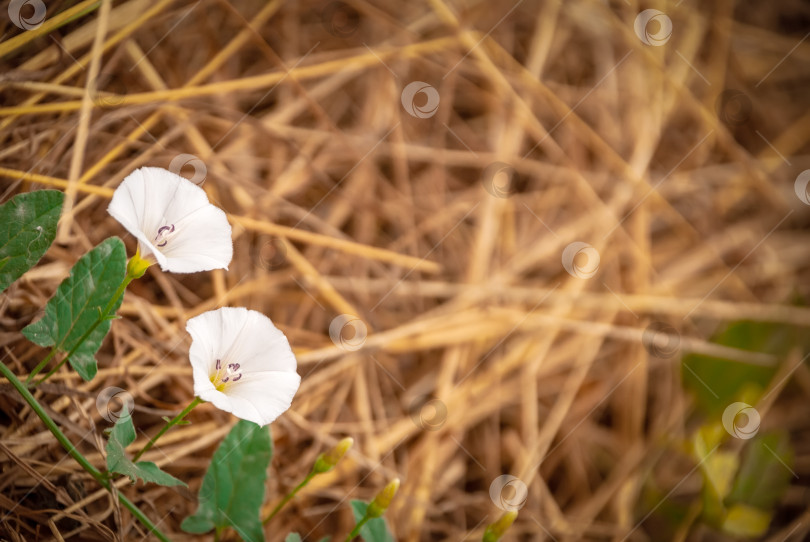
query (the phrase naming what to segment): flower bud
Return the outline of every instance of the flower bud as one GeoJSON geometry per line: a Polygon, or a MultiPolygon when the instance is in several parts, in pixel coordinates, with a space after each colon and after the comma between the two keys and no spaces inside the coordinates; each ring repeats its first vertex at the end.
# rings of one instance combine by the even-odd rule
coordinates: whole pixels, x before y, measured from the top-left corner
{"type": "Polygon", "coordinates": [[[140,251],[137,251],[135,255],[127,262],[127,275],[136,278],[142,277],[152,262],[147,259],[141,258],[140,251]]]}
{"type": "Polygon", "coordinates": [[[505,533],[513,523],[519,514],[516,510],[512,510],[505,513],[495,522],[486,528],[483,538],[483,542],[497,542],[505,533]]]}
{"type": "Polygon", "coordinates": [[[386,511],[398,490],[400,485],[400,480],[397,478],[388,483],[375,497],[367,509],[366,516],[372,518],[376,518],[382,516],[386,511]]]}
{"type": "Polygon", "coordinates": [[[313,473],[318,474],[327,472],[333,469],[353,445],[353,440],[350,436],[343,439],[333,448],[324,453],[321,453],[317,458],[312,468],[313,473]]]}

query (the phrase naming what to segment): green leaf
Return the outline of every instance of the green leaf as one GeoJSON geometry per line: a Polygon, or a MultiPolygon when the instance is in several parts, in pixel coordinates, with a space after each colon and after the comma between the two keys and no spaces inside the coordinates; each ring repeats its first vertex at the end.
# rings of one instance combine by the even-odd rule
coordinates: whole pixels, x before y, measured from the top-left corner
{"type": "Polygon", "coordinates": [[[61,212],[64,195],[57,190],[41,190],[33,192],[19,194],[0,206],[0,293],[40,260],[54,240],[56,233],[56,226],[61,212]]]}
{"type": "MultiPolygon", "coordinates": [[[[366,542],[394,542],[394,538],[391,534],[383,517],[378,517],[370,520],[361,528],[360,533],[361,538],[366,542]]],[[[352,500],[351,505],[356,522],[360,522],[365,515],[368,504],[359,500],[352,500]]]]}
{"type": "Polygon", "coordinates": [[[740,537],[756,538],[762,535],[767,531],[773,514],[754,507],[740,504],[733,506],[729,509],[722,526],[722,528],[726,533],[740,537]]]}
{"type": "MultiPolygon", "coordinates": [[[[748,402],[756,402],[756,398],[767,386],[776,371],[776,367],[766,367],[698,354],[688,354],[682,358],[682,374],[684,386],[694,393],[698,407],[708,416],[713,417],[721,413],[730,404],[739,400],[742,395],[755,395],[748,402]]],[[[799,346],[805,347],[798,329],[793,326],[778,323],[741,321],[732,324],[712,338],[712,342],[722,345],[744,350],[772,354],[782,358],[793,348],[799,346]]]]}
{"type": "Polygon", "coordinates": [[[781,500],[790,483],[792,475],[793,452],[788,435],[784,433],[775,433],[766,435],[759,435],[750,441],[746,448],[741,466],[737,475],[733,488],[727,498],[727,502],[744,504],[765,510],[770,510],[781,500]]]}
{"type": "Polygon", "coordinates": [[[229,527],[235,529],[241,538],[248,542],[264,542],[264,537],[260,515],[260,509],[264,499],[267,471],[272,455],[272,442],[269,430],[249,421],[240,420],[231,430],[215,452],[204,478],[198,497],[199,502],[197,512],[183,521],[181,528],[190,533],[202,534],[214,529],[220,530],[229,527]]]}
{"type": "Polygon", "coordinates": [[[301,538],[299,534],[297,533],[291,533],[285,538],[285,542],[301,542],[301,538]]]}
{"type": "MultiPolygon", "coordinates": [[[[68,352],[79,345],[68,361],[84,380],[92,380],[97,370],[95,355],[110,328],[110,320],[99,322],[99,311],[105,308],[124,278],[126,267],[126,255],[123,242],[115,236],[107,239],[79,259],[71,270],[70,274],[59,286],[55,294],[47,303],[44,317],[23,329],[23,333],[29,340],[43,347],[55,346],[59,351],[68,352]],[[86,333],[90,334],[81,342],[86,333]]],[[[117,310],[121,303],[120,297],[113,306],[112,311],[117,310]]]]}
{"type": "Polygon", "coordinates": [[[179,485],[186,486],[186,484],[161,470],[155,463],[146,461],[134,463],[126,456],[125,448],[135,440],[136,435],[131,416],[127,415],[117,419],[106,446],[108,471],[129,476],[133,483],[139,478],[146,482],[151,482],[166,486],[175,486],[179,485]]]}

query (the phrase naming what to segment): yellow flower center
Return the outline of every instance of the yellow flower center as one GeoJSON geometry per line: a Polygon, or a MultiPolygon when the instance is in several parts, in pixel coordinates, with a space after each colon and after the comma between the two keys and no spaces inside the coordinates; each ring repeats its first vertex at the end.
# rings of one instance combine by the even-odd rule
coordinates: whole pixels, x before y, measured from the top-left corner
{"type": "Polygon", "coordinates": [[[240,367],[240,363],[235,363],[223,364],[221,360],[217,358],[215,368],[215,372],[208,377],[217,391],[224,392],[224,391],[228,385],[241,379],[243,374],[239,371],[240,367]]]}

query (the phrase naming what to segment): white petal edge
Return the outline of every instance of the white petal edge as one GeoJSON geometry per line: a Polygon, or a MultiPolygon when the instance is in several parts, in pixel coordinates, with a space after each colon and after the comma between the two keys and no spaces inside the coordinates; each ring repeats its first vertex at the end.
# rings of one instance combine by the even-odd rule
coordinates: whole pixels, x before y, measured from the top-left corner
{"type": "Polygon", "coordinates": [[[293,398],[300,384],[300,377],[297,373],[287,372],[269,371],[262,373],[254,373],[251,377],[234,384],[225,392],[216,391],[210,381],[206,380],[211,387],[203,386],[198,387],[195,381],[195,395],[206,401],[213,403],[217,408],[230,413],[240,418],[248,420],[263,426],[272,422],[289,409],[293,398]]]}
{"type": "Polygon", "coordinates": [[[190,181],[168,170],[152,167],[144,167],[136,170],[126,177],[115,191],[108,207],[108,213],[121,223],[138,240],[143,258],[152,255],[164,271],[179,273],[188,273],[222,268],[226,269],[231,260],[233,248],[231,236],[231,228],[223,211],[210,203],[204,190],[190,181]],[[181,239],[184,248],[170,257],[152,244],[160,226],[181,223],[188,234],[173,236],[181,239]],[[197,241],[189,243],[187,236],[194,236],[195,232],[197,241]],[[196,248],[198,253],[189,253],[196,248]]]}

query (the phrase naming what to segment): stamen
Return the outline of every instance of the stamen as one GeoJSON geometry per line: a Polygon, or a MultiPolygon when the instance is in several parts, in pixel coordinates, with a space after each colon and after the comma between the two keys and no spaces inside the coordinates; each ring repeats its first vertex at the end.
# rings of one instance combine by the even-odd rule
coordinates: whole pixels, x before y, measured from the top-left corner
{"type": "Polygon", "coordinates": [[[156,243],[159,239],[163,238],[163,242],[155,244],[158,247],[164,247],[169,240],[164,238],[175,231],[175,224],[170,224],[172,225],[164,226],[160,227],[155,238],[156,243]]]}
{"type": "Polygon", "coordinates": [[[239,363],[228,363],[223,372],[221,359],[217,359],[215,366],[216,372],[210,379],[219,392],[224,390],[224,384],[231,382],[235,382],[241,379],[242,373],[237,372],[241,366],[239,363]]]}

